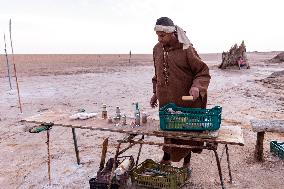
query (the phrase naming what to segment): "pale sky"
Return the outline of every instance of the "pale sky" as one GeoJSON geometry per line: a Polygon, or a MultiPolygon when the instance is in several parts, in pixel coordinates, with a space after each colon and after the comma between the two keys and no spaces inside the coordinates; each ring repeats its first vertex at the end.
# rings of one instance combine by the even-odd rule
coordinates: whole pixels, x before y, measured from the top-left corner
{"type": "MultiPolygon", "coordinates": [[[[134,53],[152,53],[153,46],[157,43],[157,38],[153,29],[156,21],[159,17],[166,16],[171,18],[175,24],[187,31],[187,35],[199,53],[204,53],[228,51],[234,43],[240,44],[244,39],[248,51],[284,51],[284,0],[278,0],[51,0],[47,1],[37,0],[0,0],[0,37],[0,54],[3,54],[4,45],[3,34],[9,39],[9,19],[12,18],[12,35],[15,53],[23,54],[27,53],[31,54],[36,53],[97,54],[128,53],[130,49],[134,53]]],[[[9,46],[8,51],[11,51],[9,46]]]]}

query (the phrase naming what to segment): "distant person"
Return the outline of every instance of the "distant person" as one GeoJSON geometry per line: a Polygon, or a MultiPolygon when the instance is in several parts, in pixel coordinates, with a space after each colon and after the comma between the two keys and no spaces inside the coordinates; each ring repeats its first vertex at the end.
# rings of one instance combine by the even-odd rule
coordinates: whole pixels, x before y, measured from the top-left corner
{"type": "MultiPolygon", "coordinates": [[[[246,64],[248,70],[249,69],[250,69],[249,61],[248,60],[246,50],[244,50],[242,54],[242,57],[246,64]]],[[[245,48],[244,47],[244,49],[245,49],[245,48]]]]}
{"type": "MultiPolygon", "coordinates": [[[[150,103],[153,108],[158,106],[161,107],[169,103],[175,103],[177,106],[191,108],[205,108],[207,103],[207,90],[210,80],[209,69],[207,65],[202,61],[183,30],[178,25],[177,27],[169,17],[161,17],[156,21],[155,30],[158,38],[158,42],[153,49],[153,54],[155,74],[152,80],[153,86],[153,94],[150,103]],[[182,101],[182,96],[186,96],[188,95],[193,96],[194,101],[182,101]]],[[[184,158],[183,165],[185,167],[189,167],[191,155],[191,150],[185,148],[163,147],[164,154],[160,163],[168,164],[172,161],[177,162],[184,158]]],[[[165,138],[164,143],[196,145],[203,145],[203,143],[197,142],[191,142],[179,139],[173,139],[165,138]]],[[[199,153],[203,150],[196,149],[193,152],[199,153]]]]}
{"type": "Polygon", "coordinates": [[[237,61],[237,63],[239,67],[239,69],[246,67],[248,70],[249,68],[249,67],[243,57],[239,57],[237,61]]]}

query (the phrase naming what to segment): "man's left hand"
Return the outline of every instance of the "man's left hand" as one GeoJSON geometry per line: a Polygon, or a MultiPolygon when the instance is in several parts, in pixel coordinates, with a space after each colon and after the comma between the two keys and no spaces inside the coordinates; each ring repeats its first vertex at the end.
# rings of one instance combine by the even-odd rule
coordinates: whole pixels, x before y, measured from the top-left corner
{"type": "Polygon", "coordinates": [[[199,96],[199,89],[196,87],[191,87],[190,91],[189,92],[190,95],[193,96],[193,100],[196,100],[199,96]]]}

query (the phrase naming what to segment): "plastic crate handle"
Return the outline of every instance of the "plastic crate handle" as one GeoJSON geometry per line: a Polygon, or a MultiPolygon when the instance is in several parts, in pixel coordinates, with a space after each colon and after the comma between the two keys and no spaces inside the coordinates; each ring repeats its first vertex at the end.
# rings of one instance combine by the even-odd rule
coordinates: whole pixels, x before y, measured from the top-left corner
{"type": "Polygon", "coordinates": [[[193,101],[193,96],[182,96],[182,100],[185,101],[193,101]]]}

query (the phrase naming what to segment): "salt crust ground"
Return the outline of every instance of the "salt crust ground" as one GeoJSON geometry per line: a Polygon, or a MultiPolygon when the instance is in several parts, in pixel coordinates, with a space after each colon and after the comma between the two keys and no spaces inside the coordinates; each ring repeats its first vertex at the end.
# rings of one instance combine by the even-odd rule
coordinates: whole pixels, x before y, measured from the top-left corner
{"type": "MultiPolygon", "coordinates": [[[[89,188],[88,180],[95,175],[98,168],[102,140],[110,136],[109,157],[113,155],[115,150],[115,140],[121,138],[121,134],[83,130],[77,130],[78,140],[81,160],[83,165],[77,166],[75,156],[70,129],[57,127],[52,129],[51,134],[52,174],[52,185],[48,187],[47,164],[46,133],[30,134],[27,129],[34,125],[19,122],[22,118],[46,111],[76,112],[78,108],[83,108],[90,112],[98,112],[102,103],[106,103],[110,113],[114,111],[115,106],[120,106],[123,112],[132,115],[133,109],[131,102],[138,101],[145,111],[157,118],[157,109],[149,108],[149,100],[152,94],[152,88],[151,79],[154,72],[150,55],[133,55],[130,64],[126,55],[17,55],[15,59],[18,70],[18,74],[24,113],[19,115],[14,78],[13,78],[13,90],[9,90],[8,80],[3,57],[0,57],[0,120],[0,188],[6,189],[69,188],[89,188]]],[[[269,152],[269,142],[273,140],[284,141],[284,135],[268,133],[265,136],[265,163],[258,163],[253,158],[256,135],[251,129],[249,120],[254,119],[284,119],[284,98],[283,85],[276,85],[284,82],[283,77],[263,82],[271,73],[284,70],[284,64],[267,63],[266,60],[271,59],[277,53],[249,53],[248,57],[252,68],[248,70],[220,70],[216,67],[220,62],[220,54],[205,54],[200,56],[209,65],[212,78],[209,89],[208,107],[219,105],[223,106],[222,125],[237,125],[242,127],[245,140],[245,147],[229,146],[233,179],[233,184],[228,184],[228,174],[224,157],[222,163],[226,188],[260,188],[284,188],[284,162],[269,152]]],[[[183,188],[220,188],[217,170],[213,152],[205,151],[200,155],[194,154],[192,160],[193,174],[189,184],[183,188]]],[[[157,161],[162,157],[162,149],[155,146],[144,146],[140,161],[150,158],[157,161]]],[[[219,146],[219,153],[222,154],[223,146],[219,146]]],[[[128,153],[135,154],[137,147],[128,153]]],[[[159,137],[151,140],[163,141],[159,137]]],[[[181,163],[176,163],[175,166],[181,166],[181,163]]]]}

